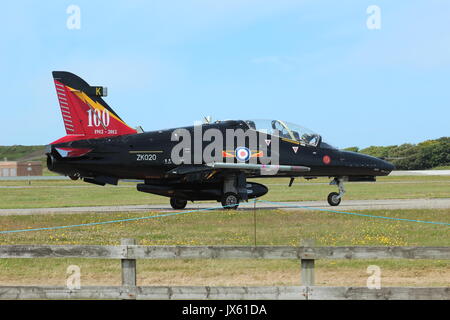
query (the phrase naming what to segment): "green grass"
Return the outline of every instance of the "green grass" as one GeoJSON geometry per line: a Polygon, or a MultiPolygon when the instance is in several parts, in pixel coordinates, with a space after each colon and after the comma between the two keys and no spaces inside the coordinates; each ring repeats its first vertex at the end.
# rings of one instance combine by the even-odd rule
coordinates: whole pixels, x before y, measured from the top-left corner
{"type": "MultiPolygon", "coordinates": [[[[207,211],[167,217],[86,227],[56,230],[5,234],[0,234],[0,245],[11,244],[86,244],[117,245],[121,238],[136,238],[141,245],[254,245],[253,209],[233,211],[207,211]]],[[[450,228],[445,226],[369,218],[317,211],[293,210],[257,210],[257,245],[298,245],[301,239],[314,239],[318,245],[445,246],[450,245],[450,228]]],[[[138,284],[147,285],[299,285],[299,261],[287,260],[138,260],[138,284]]],[[[119,187],[101,187],[77,181],[32,181],[31,186],[25,181],[1,181],[0,185],[5,187],[24,186],[28,188],[0,188],[0,208],[15,208],[167,203],[167,198],[137,192],[133,183],[121,183],[119,187]]],[[[384,285],[421,285],[450,286],[450,261],[412,260],[320,260],[316,262],[317,268],[317,284],[322,285],[365,285],[367,265],[376,264],[382,268],[384,285]]],[[[116,260],[81,259],[0,259],[0,285],[13,284],[65,285],[66,269],[70,264],[80,265],[82,271],[82,285],[120,284],[120,262],[116,260]]],[[[419,177],[381,177],[377,183],[346,183],[347,193],[345,199],[380,199],[384,198],[449,197],[450,176],[419,177]]],[[[0,216],[0,230],[9,230],[58,226],[138,217],[159,214],[155,212],[142,213],[119,212],[115,213],[93,213],[11,216],[0,216]]],[[[279,201],[302,200],[324,200],[327,193],[337,188],[327,185],[328,179],[319,179],[308,182],[302,179],[291,188],[287,187],[288,179],[270,179],[257,180],[268,185],[271,191],[263,199],[279,201]]],[[[367,214],[450,223],[450,209],[414,210],[367,210],[358,212],[367,214]]]]}
{"type": "Polygon", "coordinates": [[[46,161],[43,161],[43,165],[42,166],[43,170],[42,175],[45,176],[58,176],[60,175],[56,173],[49,170],[46,165],[46,161]]]}
{"type": "MultiPolygon", "coordinates": [[[[427,198],[445,198],[450,197],[450,177],[444,177],[435,179],[430,178],[426,179],[382,179],[377,183],[345,183],[346,193],[344,199],[352,200],[371,199],[404,199],[427,198]]],[[[292,201],[325,200],[329,192],[336,191],[336,187],[313,182],[309,182],[301,184],[295,184],[290,188],[287,187],[287,180],[285,185],[269,185],[270,192],[262,199],[276,201],[292,201]]]]}
{"type": "MultiPolygon", "coordinates": [[[[155,286],[161,285],[214,286],[267,286],[300,285],[300,262],[295,260],[250,260],[246,259],[236,260],[137,260],[137,284],[155,286]]],[[[413,260],[399,260],[394,264],[388,260],[361,260],[343,263],[331,260],[317,260],[316,265],[316,285],[341,286],[366,286],[367,275],[367,267],[372,264],[381,267],[382,286],[450,286],[448,261],[413,260]]],[[[81,286],[94,285],[121,285],[121,279],[120,260],[76,259],[34,259],[32,264],[28,259],[2,259],[0,263],[0,285],[47,285],[66,286],[67,267],[74,264],[81,268],[81,286]]]]}
{"type": "MultiPolygon", "coordinates": [[[[0,244],[38,243],[46,244],[117,244],[120,238],[134,237],[143,244],[152,245],[254,245],[253,210],[219,211],[202,211],[173,216],[86,227],[47,231],[40,231],[6,234],[0,235],[0,244]]],[[[448,245],[450,241],[450,227],[446,226],[370,218],[313,210],[257,210],[257,245],[297,245],[302,238],[315,239],[318,245],[448,245]]],[[[107,221],[156,215],[161,213],[137,213],[125,212],[123,213],[100,213],[31,215],[15,216],[0,216],[0,230],[26,229],[107,221]]],[[[418,209],[416,210],[385,210],[357,211],[364,214],[376,215],[397,218],[415,219],[450,223],[450,209],[418,209]]]]}
{"type": "Polygon", "coordinates": [[[44,150],[45,146],[41,145],[29,146],[18,145],[14,145],[12,146],[0,146],[0,158],[2,161],[5,157],[6,158],[10,161],[14,161],[20,159],[29,155],[30,154],[38,153],[44,150]]]}
{"type": "MultiPolygon", "coordinates": [[[[142,245],[254,245],[253,210],[233,211],[208,211],[168,217],[87,227],[48,231],[38,231],[0,235],[0,244],[91,244],[118,245],[121,238],[135,238],[142,245]]],[[[445,246],[450,243],[450,227],[436,225],[374,219],[315,211],[293,210],[257,210],[257,245],[298,245],[302,239],[314,239],[318,245],[445,246]]],[[[298,285],[299,273],[299,262],[290,260],[175,260],[139,260],[138,267],[140,282],[148,285],[167,284],[218,285],[298,285]]],[[[401,273],[402,277],[392,278],[391,284],[423,284],[425,280],[417,275],[424,272],[424,278],[428,275],[427,285],[449,285],[450,261],[404,260],[319,260],[316,265],[320,284],[335,284],[358,285],[347,281],[363,281],[367,266],[373,264],[379,265],[386,274],[401,273]]],[[[1,259],[0,264],[0,283],[39,284],[48,283],[64,285],[65,271],[70,264],[81,265],[84,282],[91,284],[120,284],[120,265],[119,261],[91,259],[1,259]]],[[[71,215],[65,214],[34,216],[0,216],[1,230],[57,226],[145,216],[145,213],[124,213],[99,214],[91,213],[71,215]]],[[[445,222],[450,223],[450,209],[434,210],[391,210],[361,211],[361,213],[393,217],[445,222]]]]}
{"type": "MultiPolygon", "coordinates": [[[[121,183],[117,186],[99,186],[77,181],[66,180],[62,181],[32,181],[30,186],[27,181],[1,181],[0,186],[23,186],[27,188],[0,188],[0,208],[32,208],[55,207],[86,206],[147,204],[168,204],[167,198],[136,191],[134,183],[121,183]]],[[[382,177],[375,183],[346,183],[347,192],[344,199],[356,200],[363,199],[403,199],[426,198],[445,198],[450,197],[450,176],[419,177],[382,177]]],[[[297,179],[292,187],[287,187],[289,179],[283,178],[253,179],[269,186],[269,193],[260,199],[272,201],[288,201],[325,200],[329,192],[336,191],[336,187],[328,185],[329,180],[324,178],[308,181],[304,179],[297,179]]]]}
{"type": "Polygon", "coordinates": [[[450,170],[450,165],[446,166],[440,166],[432,168],[432,170],[450,170]]]}

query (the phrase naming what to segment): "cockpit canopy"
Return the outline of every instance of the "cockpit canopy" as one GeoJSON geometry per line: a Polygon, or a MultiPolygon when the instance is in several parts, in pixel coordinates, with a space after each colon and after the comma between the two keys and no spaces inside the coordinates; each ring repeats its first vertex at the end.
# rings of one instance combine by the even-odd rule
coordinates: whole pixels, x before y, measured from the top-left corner
{"type": "Polygon", "coordinates": [[[256,120],[245,120],[245,123],[252,129],[272,135],[276,135],[282,138],[286,138],[292,140],[297,141],[306,145],[317,146],[321,141],[321,136],[306,128],[295,124],[280,120],[265,120],[260,119],[256,120]]]}

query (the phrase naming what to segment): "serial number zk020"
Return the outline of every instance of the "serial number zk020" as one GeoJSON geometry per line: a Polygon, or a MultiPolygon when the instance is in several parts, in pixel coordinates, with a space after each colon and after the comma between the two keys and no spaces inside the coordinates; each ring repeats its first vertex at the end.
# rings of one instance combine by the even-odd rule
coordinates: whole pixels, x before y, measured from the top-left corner
{"type": "Polygon", "coordinates": [[[136,154],[137,158],[135,159],[138,161],[155,161],[157,158],[156,154],[151,154],[151,153],[149,154],[136,154]]]}

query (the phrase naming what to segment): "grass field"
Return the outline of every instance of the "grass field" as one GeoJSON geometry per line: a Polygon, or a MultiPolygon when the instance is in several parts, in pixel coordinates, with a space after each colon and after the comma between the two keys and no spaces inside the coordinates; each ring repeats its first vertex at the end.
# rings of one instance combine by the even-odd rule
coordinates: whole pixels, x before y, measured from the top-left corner
{"type": "MultiPolygon", "coordinates": [[[[119,244],[120,238],[136,238],[142,245],[255,245],[253,210],[224,211],[220,210],[190,213],[169,217],[59,230],[0,234],[0,244],[119,244]]],[[[450,228],[447,226],[377,219],[316,211],[277,210],[256,210],[256,245],[298,245],[301,239],[314,239],[317,245],[450,246],[450,228]]],[[[289,260],[139,260],[138,265],[138,285],[298,285],[300,278],[300,262],[289,260]]],[[[168,199],[137,192],[132,184],[124,183],[117,187],[105,187],[93,186],[77,181],[33,181],[30,187],[27,182],[4,182],[0,182],[0,207],[11,208],[167,203],[168,199]]],[[[330,285],[365,286],[368,275],[365,270],[372,264],[380,266],[382,273],[382,285],[437,286],[450,286],[450,261],[410,260],[343,261],[339,260],[331,261],[320,260],[316,262],[317,268],[317,285],[330,285]]],[[[120,262],[116,260],[76,259],[1,259],[0,264],[0,285],[65,285],[66,269],[70,264],[80,265],[82,274],[82,285],[120,285],[120,262]]],[[[380,179],[378,183],[348,183],[346,199],[417,198],[450,197],[450,177],[435,176],[431,177],[388,177],[380,179]]],[[[105,221],[154,215],[154,212],[142,213],[119,212],[98,214],[94,213],[14,216],[0,216],[0,230],[7,230],[46,227],[105,221]]],[[[324,200],[326,195],[335,188],[325,184],[328,180],[320,179],[287,187],[287,179],[266,179],[271,191],[263,199],[280,201],[295,200],[324,200]]],[[[365,214],[450,223],[450,209],[422,209],[418,210],[386,210],[358,211],[365,214]]]]}
{"type": "MultiPolygon", "coordinates": [[[[43,231],[1,235],[1,244],[119,244],[119,239],[129,237],[136,238],[141,245],[254,245],[253,210],[243,210],[238,212],[214,211],[192,213],[184,215],[89,227],[52,231],[43,231]]],[[[449,227],[414,223],[393,222],[312,211],[257,210],[256,245],[298,245],[301,239],[315,239],[317,245],[394,245],[444,246],[449,244],[450,232],[449,227]]],[[[299,262],[290,260],[223,260],[219,261],[209,260],[139,260],[138,265],[139,285],[299,285],[299,262]]],[[[381,267],[383,274],[383,285],[450,286],[450,261],[402,260],[357,261],[319,260],[317,264],[317,284],[322,285],[365,285],[367,267],[374,264],[381,267]]],[[[0,263],[0,284],[5,285],[43,284],[64,285],[66,268],[73,263],[82,267],[83,285],[120,285],[120,262],[116,260],[78,259],[3,259],[0,263]]],[[[90,213],[79,215],[7,216],[0,218],[2,230],[56,226],[137,217],[143,214],[129,213],[101,214],[90,213]]],[[[450,210],[383,210],[362,213],[434,221],[450,222],[450,210]]]]}
{"type": "Polygon", "coordinates": [[[450,170],[450,165],[448,166],[441,166],[435,167],[431,170],[450,170]]]}
{"type": "MultiPolygon", "coordinates": [[[[0,208],[31,208],[110,205],[154,204],[168,204],[168,199],[164,197],[148,194],[136,191],[135,184],[122,182],[117,186],[99,186],[77,181],[32,181],[30,186],[27,181],[0,181],[0,208]]],[[[445,198],[450,197],[450,176],[442,176],[424,177],[420,176],[408,177],[381,177],[374,183],[346,183],[346,192],[345,199],[355,200],[360,199],[402,199],[425,198],[445,198]]],[[[336,191],[337,187],[328,185],[329,180],[324,178],[307,181],[303,179],[298,179],[291,188],[287,187],[289,179],[284,178],[280,179],[266,178],[268,179],[255,179],[255,181],[268,185],[270,192],[260,199],[272,201],[288,201],[325,200],[329,192],[336,191]]]]}

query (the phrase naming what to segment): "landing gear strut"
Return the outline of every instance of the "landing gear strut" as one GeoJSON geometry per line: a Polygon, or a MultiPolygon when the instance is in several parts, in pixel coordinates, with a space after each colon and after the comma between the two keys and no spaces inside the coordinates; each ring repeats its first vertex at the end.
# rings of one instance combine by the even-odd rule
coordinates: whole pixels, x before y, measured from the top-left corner
{"type": "Polygon", "coordinates": [[[340,204],[342,196],[345,194],[344,184],[343,183],[343,179],[339,178],[334,178],[330,183],[330,185],[337,185],[339,189],[339,193],[333,192],[330,193],[327,198],[328,203],[332,206],[337,206],[340,204]]]}
{"type": "Polygon", "coordinates": [[[69,177],[71,180],[75,180],[74,181],[79,179],[80,178],[80,174],[78,173],[76,173],[72,175],[69,175],[69,177]]]}
{"type": "Polygon", "coordinates": [[[246,202],[247,198],[246,180],[245,175],[242,174],[238,175],[229,175],[224,177],[222,195],[220,201],[224,209],[231,210],[236,210],[238,207],[241,200],[246,202]]]}

